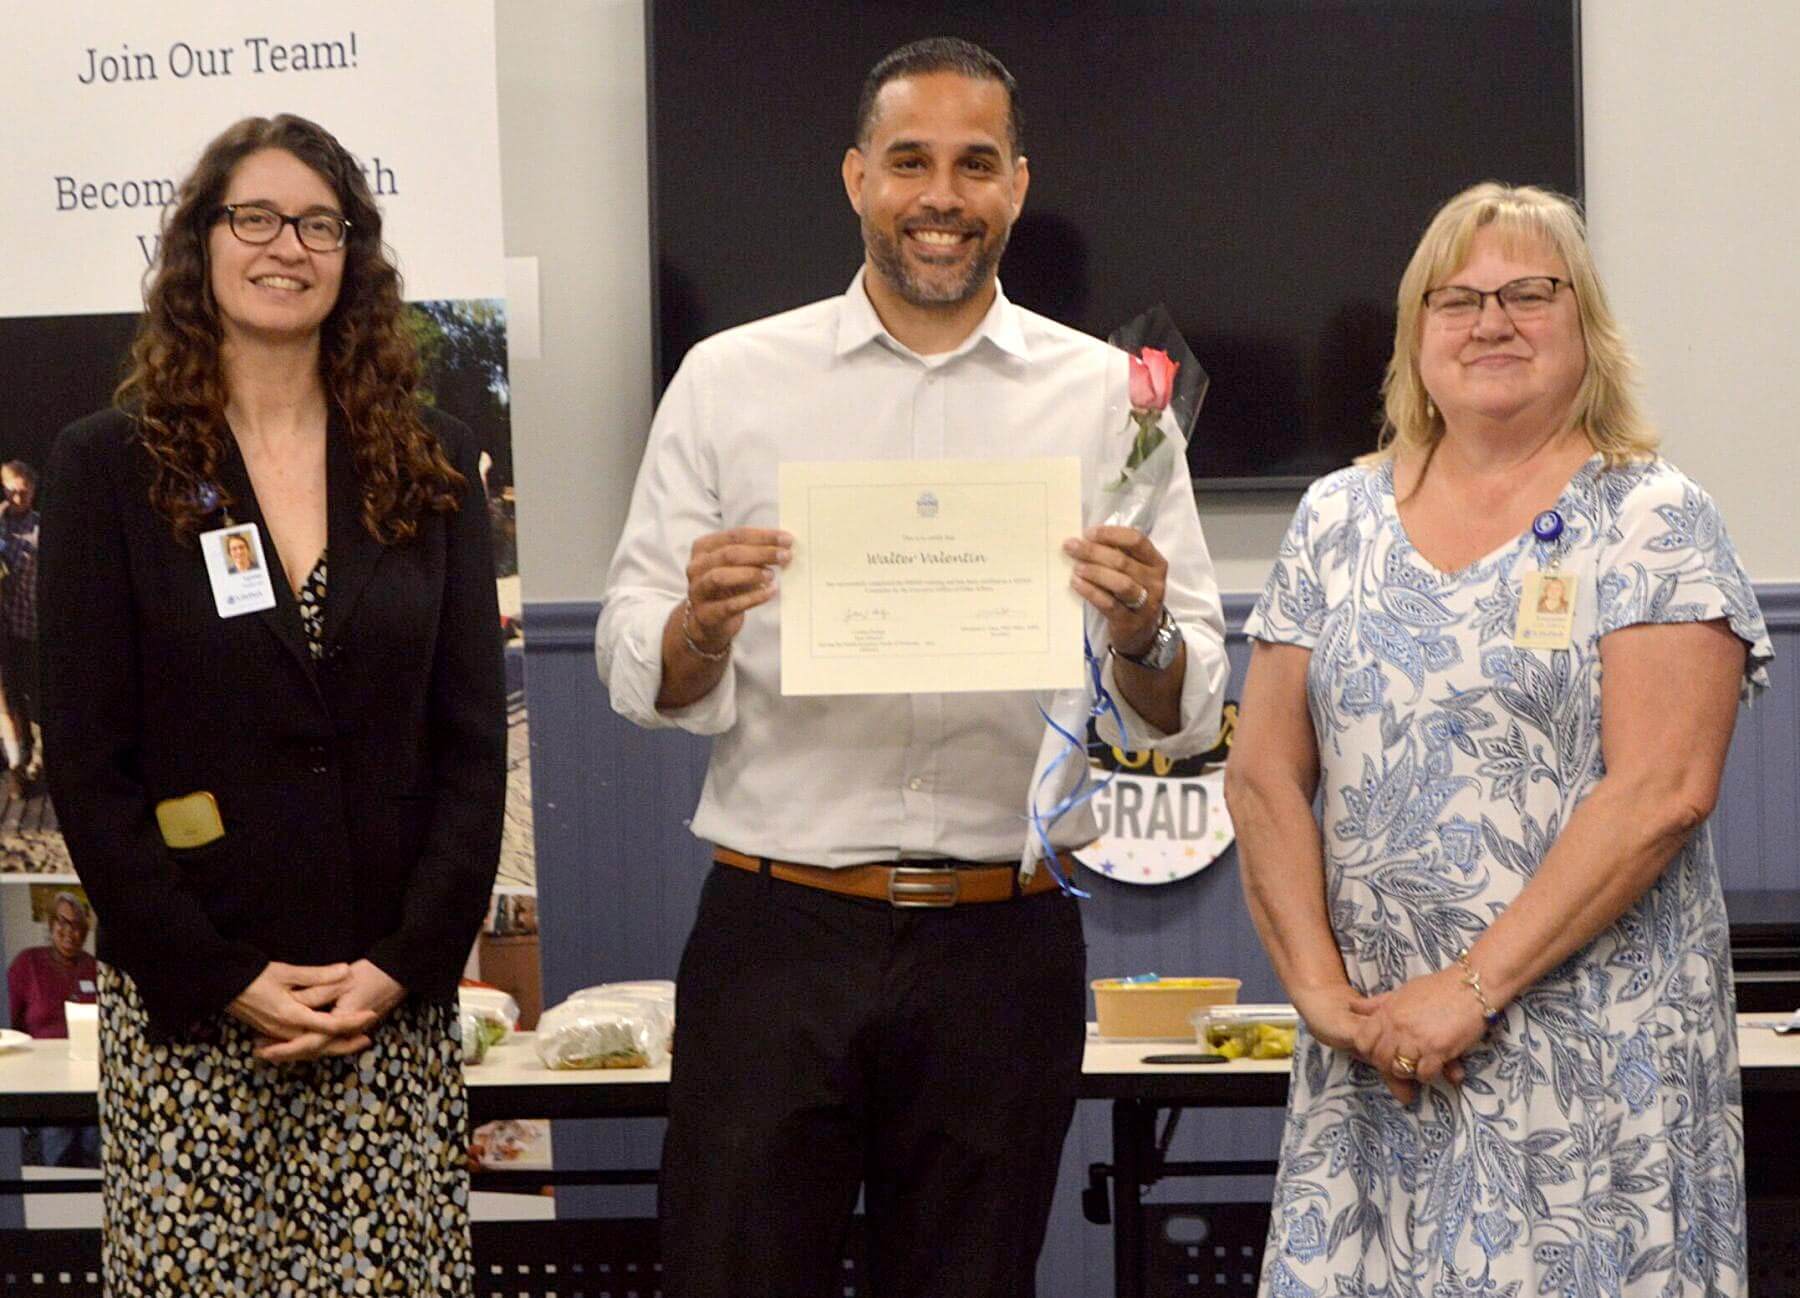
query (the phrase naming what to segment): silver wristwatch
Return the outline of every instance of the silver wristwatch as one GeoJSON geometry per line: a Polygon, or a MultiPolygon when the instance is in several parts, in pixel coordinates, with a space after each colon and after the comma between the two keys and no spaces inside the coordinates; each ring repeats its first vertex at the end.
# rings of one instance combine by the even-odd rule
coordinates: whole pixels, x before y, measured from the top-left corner
{"type": "Polygon", "coordinates": [[[1141,653],[1131,654],[1120,651],[1114,646],[1113,652],[1125,660],[1143,668],[1153,671],[1164,671],[1174,663],[1179,653],[1183,640],[1180,628],[1170,614],[1165,604],[1160,610],[1156,630],[1151,642],[1141,653]]]}

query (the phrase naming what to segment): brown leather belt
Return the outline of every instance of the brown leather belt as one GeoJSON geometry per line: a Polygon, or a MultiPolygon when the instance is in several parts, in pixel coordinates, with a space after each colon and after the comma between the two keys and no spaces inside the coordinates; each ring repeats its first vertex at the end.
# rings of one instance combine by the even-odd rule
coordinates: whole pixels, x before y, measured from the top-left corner
{"type": "Polygon", "coordinates": [[[845,896],[887,902],[896,907],[948,907],[960,904],[1000,902],[1055,890],[1058,884],[1049,869],[1041,865],[1030,879],[1020,883],[1015,893],[1016,868],[1011,866],[929,866],[870,864],[833,868],[770,860],[719,847],[714,851],[714,862],[754,873],[762,873],[766,864],[772,878],[845,896]]]}

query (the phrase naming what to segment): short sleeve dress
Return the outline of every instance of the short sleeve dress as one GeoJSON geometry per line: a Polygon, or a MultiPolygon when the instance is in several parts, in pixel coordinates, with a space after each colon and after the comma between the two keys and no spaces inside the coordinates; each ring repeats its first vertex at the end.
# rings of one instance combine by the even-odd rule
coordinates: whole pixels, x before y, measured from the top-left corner
{"type": "MultiPolygon", "coordinates": [[[[1391,463],[1346,469],[1314,483],[1296,513],[1246,635],[1311,649],[1306,688],[1321,759],[1322,835],[1330,919],[1352,984],[1372,994],[1449,966],[1525,886],[1581,800],[1602,776],[1600,640],[1626,625],[1721,620],[1749,647],[1744,696],[1765,685],[1772,652],[1758,604],[1711,498],[1661,458],[1609,469],[1597,455],[1575,474],[1556,507],[1566,526],[1552,546],[1527,533],[1454,574],[1435,570],[1411,545],[1396,511],[1391,463]],[[1571,580],[1575,621],[1568,649],[1515,648],[1513,634],[1524,576],[1553,565],[1571,580]]],[[[1395,1103],[1373,1070],[1301,1034],[1261,1290],[1278,1298],[1744,1294],[1743,1131],[1726,913],[1709,830],[1702,826],[1638,902],[1587,946],[1518,998],[1467,1060],[1463,1085],[1429,1085],[1411,1109],[1395,1103]]]]}

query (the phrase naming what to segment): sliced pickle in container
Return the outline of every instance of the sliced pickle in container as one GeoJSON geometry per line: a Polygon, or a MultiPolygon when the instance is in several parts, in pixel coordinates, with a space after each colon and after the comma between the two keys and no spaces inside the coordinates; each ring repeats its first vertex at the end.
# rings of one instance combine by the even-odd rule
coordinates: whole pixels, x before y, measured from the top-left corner
{"type": "Polygon", "coordinates": [[[1289,1059],[1294,1053],[1299,1019],[1295,1007],[1290,1004],[1243,1004],[1212,1006],[1195,1013],[1192,1018],[1197,1044],[1205,1050],[1224,1055],[1227,1059],[1289,1059]]]}

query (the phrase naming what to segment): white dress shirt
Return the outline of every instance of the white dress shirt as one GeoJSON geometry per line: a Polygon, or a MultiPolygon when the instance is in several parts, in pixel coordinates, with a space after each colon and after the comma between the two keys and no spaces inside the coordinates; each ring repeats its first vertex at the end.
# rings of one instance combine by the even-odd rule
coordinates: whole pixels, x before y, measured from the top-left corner
{"type": "MultiPolygon", "coordinates": [[[[1029,692],[782,697],[779,676],[779,597],[749,612],[722,680],[706,697],[683,709],[658,711],[663,627],[686,593],[685,567],[696,538],[735,527],[778,528],[777,467],[783,461],[1036,458],[1079,454],[1089,517],[1102,482],[1117,475],[1129,450],[1127,357],[1120,351],[997,297],[979,326],[953,353],[922,358],[889,335],[867,299],[860,271],[846,294],[720,333],[693,347],[671,383],[655,417],[595,634],[598,669],[618,713],[645,727],[671,726],[716,737],[692,832],[720,845],[777,859],[833,866],[909,857],[1017,862],[1028,830],[1023,813],[1045,722],[1029,692]]],[[[1184,459],[1178,454],[1150,535],[1169,563],[1166,602],[1185,636],[1187,655],[1179,732],[1164,736],[1135,713],[1104,669],[1135,749],[1153,746],[1174,757],[1205,750],[1216,738],[1227,671],[1221,609],[1184,459]]],[[[1091,842],[1097,826],[1085,805],[1062,818],[1052,836],[1058,848],[1091,842]]]]}

